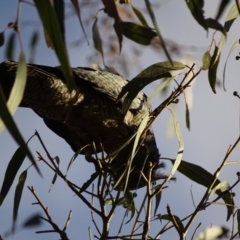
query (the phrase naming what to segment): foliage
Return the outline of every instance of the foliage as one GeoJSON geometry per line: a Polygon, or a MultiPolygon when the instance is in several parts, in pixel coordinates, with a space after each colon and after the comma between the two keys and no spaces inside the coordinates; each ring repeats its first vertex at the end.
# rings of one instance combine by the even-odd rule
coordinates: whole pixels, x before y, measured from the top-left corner
{"type": "MultiPolygon", "coordinates": [[[[118,183],[112,186],[111,179],[107,170],[109,162],[105,154],[91,156],[91,161],[95,167],[96,171],[81,187],[70,181],[60,168],[59,158],[52,158],[38,132],[35,133],[33,137],[37,138],[45,150],[47,158],[38,152],[38,161],[34,160],[15,123],[11,116],[21,101],[26,81],[26,63],[21,35],[22,33],[19,28],[20,10],[18,10],[16,21],[8,25],[5,30],[0,33],[0,47],[6,47],[6,57],[11,57],[14,50],[14,36],[17,36],[21,47],[21,52],[19,58],[19,66],[14,86],[7,104],[0,90],[0,129],[7,128],[19,146],[9,163],[2,186],[0,194],[0,205],[2,205],[27,154],[40,175],[41,173],[36,163],[41,162],[50,168],[54,175],[51,185],[55,185],[56,179],[61,178],[79,199],[84,203],[91,213],[94,225],[99,239],[158,239],[171,228],[175,228],[179,235],[179,239],[185,239],[196,217],[202,210],[206,210],[220,199],[224,201],[227,211],[226,219],[236,218],[239,223],[239,210],[235,210],[234,197],[232,190],[239,182],[239,173],[235,183],[231,186],[225,181],[221,182],[218,178],[230,155],[239,143],[240,137],[228,149],[219,167],[214,174],[195,164],[181,160],[184,149],[184,143],[179,124],[174,112],[168,107],[178,103],[180,98],[202,72],[207,70],[210,88],[215,94],[217,90],[217,71],[223,45],[233,23],[239,15],[239,7],[237,1],[230,10],[223,25],[217,20],[222,16],[230,1],[221,1],[215,18],[204,18],[204,0],[186,0],[186,5],[197,23],[205,30],[213,29],[222,33],[218,45],[213,37],[209,46],[202,55],[202,65],[198,70],[194,64],[189,66],[181,62],[173,61],[173,57],[176,52],[170,50],[171,46],[164,39],[161,29],[156,20],[153,6],[149,0],[144,1],[147,14],[141,11],[129,1],[110,1],[102,0],[95,17],[90,16],[93,41],[95,49],[100,53],[105,68],[109,69],[105,63],[110,62],[114,55],[121,54],[124,37],[133,41],[134,48],[139,45],[161,49],[164,53],[168,61],[156,63],[143,70],[124,87],[119,95],[119,99],[124,99],[122,113],[124,117],[133,100],[143,88],[158,79],[163,79],[162,83],[155,93],[157,94],[170,87],[170,83],[175,81],[176,85],[163,102],[159,103],[152,113],[143,120],[134,136],[135,142],[130,158],[129,164],[138,148],[141,137],[163,110],[168,109],[173,116],[175,131],[179,145],[176,159],[169,159],[173,164],[169,177],[156,185],[150,183],[153,166],[150,163],[148,176],[142,176],[146,182],[145,195],[141,201],[140,209],[136,207],[135,200],[138,196],[127,189],[127,182],[122,182],[123,176],[119,179],[118,183]],[[193,181],[204,186],[207,189],[192,214],[182,218],[174,214],[169,206],[167,206],[167,214],[163,215],[157,213],[162,193],[177,170],[193,181]],[[122,207],[126,210],[118,233],[112,236],[109,235],[110,222],[114,216],[116,209],[122,207]],[[159,220],[168,222],[151,237],[149,233],[151,224],[159,220]],[[102,38],[105,28],[114,35],[114,45],[102,43],[108,39],[102,38]],[[104,19],[111,19],[113,26],[99,19],[100,12],[104,12],[104,19]],[[6,43],[5,32],[10,30],[16,33],[6,43]],[[124,224],[130,225],[130,232],[122,234],[121,229],[124,224]],[[209,200],[215,192],[217,196],[213,201],[209,200]],[[102,222],[98,222],[94,216],[98,216],[102,222]],[[128,21],[123,21],[123,17],[128,16],[128,21]],[[138,23],[133,22],[134,17],[138,19],[138,23]],[[155,199],[156,205],[153,211],[153,204],[155,199]]],[[[75,85],[72,79],[66,44],[65,17],[64,11],[66,7],[64,1],[34,0],[34,6],[37,10],[44,30],[46,44],[54,50],[61,65],[69,89],[73,89],[75,85]]],[[[71,217],[71,210],[63,228],[59,227],[35,191],[33,187],[28,187],[45,216],[35,215],[22,224],[22,228],[36,226],[42,221],[49,223],[52,228],[52,232],[58,233],[61,239],[68,239],[67,230],[71,217]]],[[[13,225],[15,226],[24,185],[27,181],[27,172],[34,169],[28,168],[21,173],[16,188],[14,203],[13,225]]],[[[212,239],[225,236],[228,232],[225,228],[217,227],[199,235],[198,239],[212,239]]],[[[80,8],[84,7],[78,1],[70,0],[84,34],[85,41],[89,41],[85,32],[89,25],[83,23],[80,8]]],[[[187,101],[184,97],[186,109],[186,127],[190,129],[190,114],[187,101]]],[[[32,39],[32,53],[38,41],[38,36],[35,32],[32,39]]],[[[228,237],[232,239],[240,233],[239,228],[228,237]]],[[[72,166],[77,156],[78,151],[70,161],[68,169],[72,166]]],[[[236,41],[230,50],[229,55],[240,43],[236,41]]],[[[12,231],[3,234],[4,239],[10,236],[12,231]]],[[[131,168],[127,165],[126,170],[128,176],[131,168]]],[[[19,8],[25,1],[18,1],[19,8]]],[[[49,233],[47,229],[38,233],[49,233]]],[[[225,74],[227,64],[227,60],[224,69],[225,74]]],[[[238,93],[234,94],[239,97],[238,93]]]]}

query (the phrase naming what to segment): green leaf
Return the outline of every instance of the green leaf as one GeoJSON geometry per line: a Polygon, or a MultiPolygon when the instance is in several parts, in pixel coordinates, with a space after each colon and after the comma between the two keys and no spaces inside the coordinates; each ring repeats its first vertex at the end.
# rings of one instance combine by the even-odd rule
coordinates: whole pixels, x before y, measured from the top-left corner
{"type": "Polygon", "coordinates": [[[80,14],[80,8],[79,1],[77,0],[71,0],[72,5],[73,5],[77,15],[79,22],[85,37],[88,43],[89,46],[89,40],[88,42],[87,36],[85,31],[84,26],[82,22],[82,20],[80,14]]]}
{"type": "Polygon", "coordinates": [[[10,60],[14,59],[14,55],[16,42],[16,36],[15,32],[11,32],[13,33],[10,35],[6,45],[5,58],[9,60],[10,60]]]}
{"type": "MultiPolygon", "coordinates": [[[[57,179],[58,174],[59,173],[55,172],[54,177],[53,177],[51,185],[49,191],[50,192],[55,183],[57,179]]],[[[54,159],[57,163],[58,168],[59,167],[60,161],[59,157],[57,155],[53,160],[54,162],[54,159]]]]}
{"type": "Polygon", "coordinates": [[[124,36],[132,40],[133,41],[143,45],[149,45],[154,37],[158,36],[157,35],[153,30],[148,27],[143,26],[130,22],[120,22],[121,29],[124,36]]]}
{"type": "Polygon", "coordinates": [[[10,161],[7,168],[3,182],[0,194],[0,206],[1,206],[11,187],[16,175],[24,160],[26,156],[26,153],[20,146],[15,152],[10,161]]]}
{"type": "Polygon", "coordinates": [[[132,5],[132,9],[135,14],[143,26],[149,28],[149,27],[145,19],[143,14],[137,9],[132,5]]]}
{"type": "Polygon", "coordinates": [[[20,133],[11,115],[15,110],[21,101],[23,94],[24,89],[26,80],[26,64],[25,57],[23,53],[20,54],[20,55],[18,68],[14,85],[12,90],[7,105],[5,101],[4,95],[0,87],[0,115],[1,119],[0,124],[0,132],[2,131],[3,127],[3,122],[6,127],[15,140],[22,149],[22,150],[26,152],[27,156],[28,156],[40,175],[42,175],[41,174],[38,167],[35,163],[35,161],[32,155],[20,133]],[[8,104],[9,108],[7,106],[8,104]]]}
{"type": "Polygon", "coordinates": [[[184,149],[184,143],[180,128],[179,124],[175,116],[173,114],[173,117],[174,127],[177,138],[179,145],[179,147],[176,159],[174,162],[173,166],[168,177],[168,180],[174,175],[178,168],[181,163],[182,159],[182,157],[184,149]]]}
{"type": "MultiPolygon", "coordinates": [[[[190,179],[197,183],[206,187],[207,188],[211,185],[214,178],[214,176],[203,168],[195,164],[187,162],[182,160],[181,163],[178,168],[178,171],[190,179]]],[[[229,219],[232,214],[234,210],[234,202],[232,197],[230,193],[227,193],[223,195],[222,198],[227,205],[226,204],[227,210],[227,220],[229,220],[229,219]]],[[[216,194],[221,196],[223,194],[222,193],[219,189],[218,191],[217,189],[216,194]]],[[[221,181],[217,180],[216,181],[213,187],[217,186],[220,182],[221,181]]],[[[174,164],[175,160],[171,160],[172,164],[174,164]]]]}
{"type": "Polygon", "coordinates": [[[29,63],[34,63],[34,60],[36,52],[36,48],[39,41],[39,35],[37,31],[35,31],[32,35],[30,41],[30,52],[29,63]]]}
{"type": "Polygon", "coordinates": [[[55,12],[49,0],[34,0],[34,2],[38,11],[40,17],[44,27],[46,30],[49,36],[54,47],[55,52],[61,64],[63,74],[66,80],[68,88],[71,90],[74,88],[75,84],[73,80],[71,71],[68,58],[67,50],[64,42],[62,36],[58,22],[58,20],[55,12]]]}
{"type": "Polygon", "coordinates": [[[218,51],[218,47],[216,45],[215,48],[213,56],[211,57],[210,66],[208,73],[208,78],[210,86],[213,92],[216,93],[216,89],[217,75],[217,70],[220,58],[221,57],[219,57],[216,62],[215,60],[217,56],[218,51]]]}
{"type": "Polygon", "coordinates": [[[102,40],[100,35],[99,32],[97,24],[98,18],[96,17],[92,28],[93,40],[95,49],[100,52],[100,55],[101,53],[103,59],[104,59],[104,55],[102,47],[102,40]]]}
{"type": "MultiPolygon", "coordinates": [[[[129,165],[128,163],[126,167],[127,169],[126,182],[124,190],[125,193],[126,191],[129,179],[130,174],[132,169],[132,162],[138,150],[137,148],[139,145],[139,141],[142,134],[144,130],[147,125],[149,119],[149,115],[146,115],[141,122],[138,128],[136,136],[134,140],[134,144],[132,150],[131,157],[129,161],[129,165]]],[[[125,170],[123,174],[124,176],[125,172],[125,170]]],[[[147,159],[147,156],[146,157],[147,159]]]]}
{"type": "Polygon", "coordinates": [[[186,105],[186,113],[185,111],[186,125],[187,129],[190,130],[190,113],[187,102],[186,105]]]}
{"type": "Polygon", "coordinates": [[[14,200],[13,217],[13,221],[15,222],[17,218],[19,206],[21,199],[24,186],[27,176],[27,170],[23,171],[19,178],[18,185],[17,184],[15,191],[14,200]]]}
{"type": "Polygon", "coordinates": [[[4,32],[1,32],[0,35],[0,47],[3,46],[5,41],[4,32]]]}
{"type": "Polygon", "coordinates": [[[64,17],[64,1],[62,0],[53,0],[53,7],[55,11],[59,27],[60,31],[63,41],[64,43],[65,41],[65,34],[64,17]]]}
{"type": "Polygon", "coordinates": [[[119,100],[123,97],[124,97],[124,101],[122,107],[122,112],[124,117],[129,108],[133,100],[142,89],[147,85],[152,82],[161,78],[172,77],[173,75],[176,76],[179,72],[180,69],[182,71],[185,67],[185,65],[179,62],[172,61],[174,62],[170,63],[172,62],[160,62],[150,66],[141,72],[126,85],[123,87],[118,97],[118,101],[119,100]]]}
{"type": "Polygon", "coordinates": [[[154,216],[156,216],[156,213],[159,206],[161,200],[162,192],[159,192],[156,196],[155,194],[155,198],[156,204],[155,202],[154,216]]]}
{"type": "Polygon", "coordinates": [[[224,29],[226,30],[226,34],[222,34],[220,40],[218,44],[218,50],[215,57],[214,64],[220,57],[221,52],[222,50],[223,44],[224,44],[227,37],[227,33],[228,33],[233,23],[239,15],[238,9],[236,4],[234,4],[232,8],[230,10],[226,18],[224,25],[224,29]]]}
{"type": "Polygon", "coordinates": [[[217,14],[215,18],[217,20],[220,18],[227,6],[231,1],[229,0],[222,0],[219,6],[219,8],[217,14]]]}
{"type": "Polygon", "coordinates": [[[42,220],[40,214],[36,213],[38,214],[35,214],[30,217],[26,220],[25,221],[22,225],[23,228],[35,227],[40,225],[42,224],[42,220]]]}
{"type": "Polygon", "coordinates": [[[226,31],[224,27],[217,21],[211,18],[209,18],[205,20],[205,24],[207,28],[209,28],[217,30],[221,32],[222,32],[223,35],[226,35],[226,31]]]}
{"type": "Polygon", "coordinates": [[[152,5],[151,4],[149,0],[145,0],[145,4],[151,19],[155,29],[161,45],[168,60],[172,63],[172,60],[168,51],[165,44],[164,40],[162,36],[156,20],[152,5]]]}
{"type": "Polygon", "coordinates": [[[224,35],[226,34],[225,29],[218,21],[211,18],[205,19],[204,14],[204,8],[203,10],[204,5],[204,1],[202,0],[187,0],[189,1],[184,1],[186,2],[189,9],[196,21],[206,30],[208,30],[208,28],[212,28],[222,32],[224,35]]]}
{"type": "Polygon", "coordinates": [[[68,172],[70,167],[75,160],[78,156],[80,153],[82,149],[79,149],[79,150],[75,152],[70,161],[67,168],[66,174],[66,176],[68,172]]]}
{"type": "Polygon", "coordinates": [[[240,238],[240,211],[238,208],[237,212],[237,216],[238,230],[238,234],[240,238]]]}
{"type": "Polygon", "coordinates": [[[226,68],[229,57],[231,54],[235,49],[235,48],[239,46],[240,44],[239,40],[236,40],[232,46],[228,54],[226,61],[224,65],[223,76],[223,87],[226,92],[225,83],[226,68]]]}
{"type": "Polygon", "coordinates": [[[84,183],[81,187],[81,190],[78,192],[80,193],[84,192],[93,182],[99,175],[99,174],[100,173],[96,172],[94,173],[93,173],[88,181],[84,183]]]}
{"type": "Polygon", "coordinates": [[[210,66],[211,56],[209,52],[210,51],[206,51],[203,56],[202,59],[202,64],[203,64],[201,68],[203,70],[208,70],[210,66]]]}
{"type": "Polygon", "coordinates": [[[131,212],[131,216],[129,220],[126,223],[130,222],[133,217],[134,217],[135,211],[134,196],[130,191],[125,191],[124,194],[125,201],[127,209],[131,212]]]}
{"type": "MultiPolygon", "coordinates": [[[[179,217],[175,215],[173,215],[174,218],[178,226],[181,231],[184,231],[184,227],[179,217]]],[[[165,215],[161,215],[159,219],[164,220],[172,221],[171,217],[167,214],[163,214],[165,215]]]]}
{"type": "Polygon", "coordinates": [[[167,86],[175,79],[175,75],[174,77],[166,77],[163,81],[154,91],[148,98],[148,102],[152,102],[151,101],[155,96],[161,92],[161,91],[166,90],[167,86]]]}

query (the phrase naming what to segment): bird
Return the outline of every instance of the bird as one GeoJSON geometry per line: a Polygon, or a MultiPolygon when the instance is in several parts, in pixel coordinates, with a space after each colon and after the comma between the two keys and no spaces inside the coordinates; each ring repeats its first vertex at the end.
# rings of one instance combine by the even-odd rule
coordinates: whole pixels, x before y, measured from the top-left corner
{"type": "MultiPolygon", "coordinates": [[[[27,64],[27,81],[22,100],[19,106],[32,109],[38,116],[42,118],[47,127],[68,143],[74,152],[79,151],[80,154],[92,154],[104,151],[110,160],[109,169],[109,174],[115,184],[123,175],[126,180],[126,169],[129,165],[129,161],[135,139],[129,140],[136,132],[141,122],[146,115],[151,115],[152,109],[147,97],[143,92],[139,92],[131,104],[129,109],[124,117],[122,113],[122,106],[124,98],[118,100],[118,96],[122,89],[129,81],[119,74],[115,72],[87,67],[81,67],[71,68],[72,77],[76,86],[71,91],[67,85],[62,71],[60,66],[55,67],[32,64],[27,64]]],[[[156,142],[152,127],[149,127],[143,135],[141,140],[138,146],[138,150],[132,160],[129,173],[127,185],[127,189],[131,190],[135,190],[146,186],[147,181],[143,179],[141,172],[147,177],[150,161],[153,165],[151,182],[165,178],[160,169],[164,167],[164,163],[160,161],[160,154],[156,142]]],[[[7,101],[10,94],[15,78],[18,66],[17,62],[6,60],[0,64],[0,86],[7,101]]]]}

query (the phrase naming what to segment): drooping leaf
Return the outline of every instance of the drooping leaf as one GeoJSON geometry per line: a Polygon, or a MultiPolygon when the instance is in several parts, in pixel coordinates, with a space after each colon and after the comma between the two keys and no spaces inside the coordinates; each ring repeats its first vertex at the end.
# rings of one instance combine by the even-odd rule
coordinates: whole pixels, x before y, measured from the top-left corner
{"type": "Polygon", "coordinates": [[[38,214],[35,214],[30,217],[23,222],[22,227],[23,228],[35,227],[41,225],[42,223],[41,215],[37,213],[38,214]]]}
{"type": "MultiPolygon", "coordinates": [[[[212,183],[214,176],[203,168],[195,164],[187,162],[182,160],[181,163],[178,168],[178,171],[187,177],[195,182],[208,188],[212,183]]],[[[232,197],[230,193],[227,193],[222,196],[222,193],[219,189],[218,191],[217,189],[216,194],[221,196],[225,203],[227,208],[227,219],[228,221],[233,212],[234,208],[234,202],[232,197]]],[[[214,187],[220,183],[221,182],[217,179],[213,187],[214,187]]],[[[172,164],[174,164],[174,160],[171,160],[172,164]]]]}
{"type": "Polygon", "coordinates": [[[223,45],[224,44],[228,33],[233,23],[239,16],[238,8],[237,7],[235,3],[232,8],[230,10],[227,16],[224,24],[224,28],[226,32],[226,34],[222,34],[220,40],[218,44],[218,50],[217,52],[213,63],[215,64],[217,60],[218,61],[219,60],[223,45]]]}
{"type": "Polygon", "coordinates": [[[174,162],[174,163],[169,175],[168,180],[170,180],[173,175],[174,175],[178,168],[181,163],[182,159],[182,157],[184,149],[184,143],[183,138],[181,132],[180,126],[175,116],[173,114],[173,119],[174,127],[178,142],[179,143],[179,147],[176,159],[174,162]]]}
{"type": "Polygon", "coordinates": [[[159,192],[155,197],[155,203],[154,216],[156,216],[157,210],[159,206],[161,200],[162,192],[159,192]]]}
{"type": "Polygon", "coordinates": [[[16,43],[16,33],[14,32],[12,32],[6,44],[5,58],[9,60],[13,60],[14,59],[14,55],[16,43]]]}
{"type": "Polygon", "coordinates": [[[71,4],[72,3],[77,14],[80,25],[87,41],[89,44],[87,37],[84,27],[84,25],[83,25],[80,13],[80,8],[79,1],[77,0],[71,0],[71,4]]]}
{"type": "Polygon", "coordinates": [[[62,39],[63,39],[63,42],[65,42],[65,33],[64,16],[64,1],[62,0],[53,0],[53,7],[55,11],[59,27],[62,39]]]}
{"type": "Polygon", "coordinates": [[[32,155],[18,129],[11,115],[14,111],[14,110],[19,104],[22,98],[22,96],[26,79],[26,64],[25,57],[23,53],[20,54],[20,55],[18,68],[16,77],[13,88],[10,95],[8,103],[6,103],[3,92],[2,91],[0,87],[0,115],[1,119],[0,126],[0,132],[2,131],[3,127],[3,122],[6,127],[14,139],[22,149],[22,150],[26,152],[27,156],[28,156],[40,175],[42,175],[41,174],[37,165],[35,165],[35,161],[32,155]],[[9,105],[9,108],[6,106],[9,105]]]}
{"type": "Polygon", "coordinates": [[[203,64],[201,68],[203,70],[208,70],[210,66],[211,56],[209,52],[210,51],[206,51],[203,56],[202,59],[202,64],[203,64]]]}
{"type": "Polygon", "coordinates": [[[215,18],[217,21],[219,19],[228,5],[231,1],[229,0],[222,0],[219,6],[219,8],[215,18]]]}
{"type": "MultiPolygon", "coordinates": [[[[174,215],[173,216],[180,230],[184,231],[184,227],[183,224],[178,216],[174,215]]],[[[160,216],[159,214],[159,219],[164,220],[172,221],[171,217],[167,214],[162,215],[160,216]]]]}
{"type": "Polygon", "coordinates": [[[143,14],[137,9],[132,5],[132,9],[135,14],[143,26],[148,27],[149,27],[145,19],[143,14]]]}
{"type": "Polygon", "coordinates": [[[36,52],[36,48],[39,41],[39,35],[37,31],[33,32],[33,33],[30,40],[30,52],[29,63],[34,63],[34,60],[36,52]]]}
{"type": "Polygon", "coordinates": [[[97,23],[98,19],[96,16],[92,29],[93,39],[95,49],[100,52],[100,55],[101,53],[103,59],[104,59],[104,55],[102,47],[102,40],[99,32],[97,23]]]}
{"type": "Polygon", "coordinates": [[[224,27],[217,21],[211,18],[209,18],[205,20],[206,27],[209,28],[217,30],[221,32],[222,32],[223,35],[226,35],[226,31],[224,27]]]}
{"type": "Polygon", "coordinates": [[[226,92],[225,82],[226,68],[229,57],[231,54],[236,48],[236,46],[237,48],[240,44],[239,40],[236,40],[232,46],[228,54],[226,61],[224,65],[223,76],[223,87],[226,92]]]}
{"type": "MultiPolygon", "coordinates": [[[[54,175],[54,177],[53,177],[51,185],[49,191],[50,192],[55,183],[57,179],[58,173],[57,175],[57,171],[54,175]]],[[[60,162],[60,160],[58,156],[56,156],[53,160],[54,162],[54,159],[57,163],[57,166],[59,166],[60,162]]]]}
{"type": "Polygon", "coordinates": [[[187,102],[185,105],[186,107],[185,116],[186,122],[186,126],[189,131],[190,129],[190,113],[187,102]]]}
{"type": "Polygon", "coordinates": [[[79,155],[82,149],[79,149],[79,150],[75,152],[70,161],[67,168],[66,174],[66,176],[68,172],[70,167],[75,160],[79,155]]]}
{"type": "Polygon", "coordinates": [[[7,194],[11,187],[16,175],[24,160],[26,156],[26,153],[20,146],[15,152],[10,161],[6,170],[5,175],[2,186],[0,194],[0,206],[1,206],[7,194]]]}
{"type": "Polygon", "coordinates": [[[69,63],[68,56],[65,44],[62,38],[62,36],[57,17],[55,12],[49,0],[34,0],[34,2],[38,11],[40,17],[44,27],[47,32],[48,36],[49,36],[54,47],[55,52],[61,65],[63,74],[65,78],[69,89],[73,89],[75,85],[73,80],[69,63]]]}
{"type": "Polygon", "coordinates": [[[134,196],[130,191],[126,191],[124,192],[125,204],[127,205],[125,205],[130,212],[131,212],[131,216],[129,220],[126,223],[130,222],[133,217],[134,217],[135,211],[134,196]]]}
{"type": "Polygon", "coordinates": [[[3,46],[5,41],[4,32],[1,32],[0,35],[0,47],[3,46]]]}
{"type": "Polygon", "coordinates": [[[99,174],[100,173],[96,172],[94,173],[93,173],[88,181],[84,183],[81,187],[81,190],[78,192],[80,193],[84,192],[93,182],[99,175],[99,174]]]}
{"type": "MultiPolygon", "coordinates": [[[[130,174],[132,167],[132,162],[137,152],[137,148],[139,145],[140,138],[144,130],[147,125],[149,119],[149,115],[146,115],[141,122],[138,128],[136,136],[134,140],[134,142],[132,150],[131,157],[129,163],[126,168],[127,168],[126,182],[124,190],[124,192],[126,192],[127,186],[129,179],[130,174]]],[[[125,170],[124,172],[122,178],[125,174],[125,170]]],[[[147,159],[147,156],[146,157],[147,159]]]]}
{"type": "Polygon", "coordinates": [[[120,18],[117,9],[116,4],[114,0],[102,0],[102,1],[104,5],[104,10],[108,16],[114,19],[114,24],[113,26],[116,34],[118,38],[119,44],[120,53],[121,53],[122,45],[123,35],[122,37],[122,32],[120,24],[120,18]]]}
{"type": "Polygon", "coordinates": [[[210,86],[213,92],[216,93],[216,89],[217,75],[217,70],[220,58],[221,57],[219,57],[216,62],[215,60],[217,56],[218,51],[218,47],[216,46],[215,45],[215,49],[212,57],[211,58],[210,65],[208,73],[208,78],[210,86]]]}
{"type": "Polygon", "coordinates": [[[152,82],[161,78],[176,76],[180,73],[178,72],[181,71],[185,68],[185,65],[179,62],[160,62],[150,66],[141,72],[126,85],[123,87],[118,97],[118,99],[120,99],[124,96],[124,101],[122,107],[122,111],[124,117],[129,108],[133,100],[142,89],[147,85],[152,82]]]}
{"type": "Polygon", "coordinates": [[[137,43],[144,45],[149,45],[154,37],[158,36],[157,35],[153,30],[147,27],[142,26],[131,22],[120,22],[120,25],[122,30],[122,34],[126,37],[137,43]]]}
{"type": "Polygon", "coordinates": [[[166,47],[166,45],[162,36],[160,30],[158,26],[158,22],[156,20],[152,5],[151,4],[149,0],[145,0],[145,4],[151,19],[155,29],[160,42],[166,56],[168,60],[172,63],[172,60],[168,51],[166,47]]]}
{"type": "Polygon", "coordinates": [[[165,91],[170,83],[175,79],[175,76],[171,77],[166,77],[163,81],[154,91],[148,98],[148,102],[152,102],[150,101],[158,94],[162,91],[165,91]]]}
{"type": "Polygon", "coordinates": [[[18,183],[15,190],[14,200],[13,215],[13,222],[15,222],[17,218],[19,206],[21,199],[24,186],[27,176],[27,170],[26,170],[20,175],[18,183]]]}
{"type": "Polygon", "coordinates": [[[238,209],[237,212],[237,216],[238,230],[238,235],[240,238],[240,209],[238,209]]]}
{"type": "Polygon", "coordinates": [[[225,29],[218,21],[211,18],[205,19],[204,14],[204,0],[187,0],[189,1],[185,1],[190,11],[197,22],[206,30],[208,30],[208,28],[211,28],[220,31],[224,34],[226,34],[225,29]]]}

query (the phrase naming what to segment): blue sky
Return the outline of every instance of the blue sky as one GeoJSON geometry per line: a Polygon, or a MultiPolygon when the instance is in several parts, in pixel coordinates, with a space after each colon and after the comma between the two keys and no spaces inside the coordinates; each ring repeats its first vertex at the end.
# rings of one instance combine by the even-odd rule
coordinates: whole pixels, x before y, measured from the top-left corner
{"type": "MultiPolygon", "coordinates": [[[[213,94],[208,83],[207,72],[202,72],[197,78],[193,89],[194,97],[191,112],[191,132],[185,128],[185,111],[183,97],[177,107],[178,117],[185,143],[184,160],[200,165],[212,173],[217,169],[224,157],[229,145],[234,143],[239,135],[239,100],[232,96],[232,92],[239,89],[239,62],[234,59],[239,50],[236,50],[229,59],[227,67],[226,79],[227,93],[220,88],[217,89],[217,94],[213,94]]],[[[64,226],[69,210],[73,210],[73,216],[68,229],[69,239],[87,239],[89,226],[96,232],[92,223],[90,212],[59,178],[51,193],[47,193],[54,174],[43,164],[38,165],[44,174],[44,179],[40,178],[33,168],[29,173],[26,186],[34,186],[38,195],[49,208],[53,218],[60,226],[64,226]]],[[[202,54],[206,51],[211,42],[213,31],[209,31],[208,36],[201,26],[196,23],[188,10],[184,1],[171,0],[161,2],[155,13],[163,36],[167,39],[171,39],[183,46],[197,46],[202,51],[192,52],[183,48],[181,57],[190,56],[195,60],[198,69],[200,67],[202,54]]],[[[52,156],[59,156],[61,161],[60,165],[64,172],[73,153],[69,146],[61,139],[48,129],[37,115],[28,109],[19,109],[16,113],[14,118],[25,139],[29,138],[37,128],[52,156]]],[[[163,193],[159,213],[166,214],[166,204],[169,204],[174,214],[182,218],[194,211],[194,207],[191,197],[191,188],[195,204],[200,201],[205,189],[178,173],[176,173],[177,182],[169,184],[168,188],[163,193]]],[[[166,109],[153,124],[158,146],[163,157],[175,158],[178,150],[178,145],[175,136],[171,139],[167,138],[170,114],[166,109]]],[[[29,37],[34,28],[40,32],[40,41],[34,63],[52,66],[59,65],[54,52],[46,47],[41,27],[22,27],[22,33],[24,48],[28,56],[29,37]]],[[[212,224],[231,228],[231,221],[226,222],[226,208],[218,204],[200,213],[192,227],[190,234],[201,221],[200,231],[212,224]]],[[[4,130],[0,137],[0,157],[1,161],[0,176],[1,183],[8,163],[17,146],[8,132],[4,130]]],[[[88,66],[89,64],[86,59],[93,47],[91,40],[91,26],[86,30],[91,44],[84,42],[77,48],[69,48],[70,61],[72,66],[88,66]]],[[[85,162],[84,157],[79,157],[70,170],[68,175],[70,179],[80,185],[94,172],[93,166],[85,162]]],[[[0,17],[0,31],[4,30],[8,23],[15,20],[17,5],[17,1],[1,0],[0,17]]],[[[14,187],[0,209],[0,234],[6,231],[11,225],[14,187]]],[[[25,186],[19,213],[19,223],[33,212],[42,212],[39,207],[31,204],[35,201],[33,196],[25,186]]],[[[217,77],[221,80],[224,63],[233,42],[239,38],[238,32],[239,20],[236,20],[228,36],[227,43],[224,47],[217,77]]],[[[142,47],[143,54],[140,60],[143,69],[155,63],[166,59],[163,53],[142,47]]],[[[67,23],[67,33],[71,41],[77,39],[83,35],[76,18],[71,18],[67,23]]],[[[239,166],[235,164],[224,167],[219,179],[229,181],[231,186],[236,180],[236,176],[239,166]]],[[[23,4],[21,20],[38,20],[37,14],[33,7],[23,4]]],[[[31,230],[25,230],[16,234],[15,239],[42,239],[43,235],[37,235],[31,230]]],[[[215,17],[218,1],[205,1],[206,17],[215,17]]],[[[119,225],[118,219],[125,211],[120,207],[111,227],[112,233],[119,225]]],[[[35,138],[30,144],[30,148],[35,155],[35,151],[44,152],[41,146],[35,138]]],[[[176,239],[177,235],[176,231],[170,231],[160,239],[176,239]]],[[[238,161],[240,150],[239,145],[231,156],[229,161],[238,161]]],[[[151,231],[156,232],[163,226],[159,222],[152,225],[151,231]]],[[[140,70],[133,68],[127,78],[132,79],[140,70]]],[[[157,85],[154,83],[144,91],[149,95],[157,85]]],[[[128,50],[130,40],[124,39],[123,52],[128,50]]],[[[153,106],[157,106],[163,98],[159,96],[153,100],[153,106]]],[[[44,234],[45,240],[57,238],[57,235],[44,234]]],[[[0,50],[0,60],[4,62],[4,46],[0,50]]],[[[30,162],[26,161],[19,174],[29,166],[30,162]]],[[[121,67],[116,60],[114,67],[120,71],[121,67]]],[[[139,1],[132,1],[133,6],[138,7],[139,1]]],[[[140,189],[138,196],[140,200],[144,192],[140,189]]],[[[234,204],[239,205],[239,198],[238,193],[234,204]]],[[[167,163],[166,173],[170,170],[171,164],[167,163]]],[[[220,34],[216,34],[215,38],[218,43],[220,34]]],[[[15,55],[16,61],[19,54],[19,47],[15,55]]],[[[44,225],[43,229],[51,229],[50,226],[44,225]]],[[[89,12],[82,11],[83,16],[89,12]]],[[[173,60],[181,60],[180,56],[173,60]]],[[[234,190],[237,194],[238,186],[234,190]]],[[[224,17],[219,21],[224,22],[224,17]]]]}

